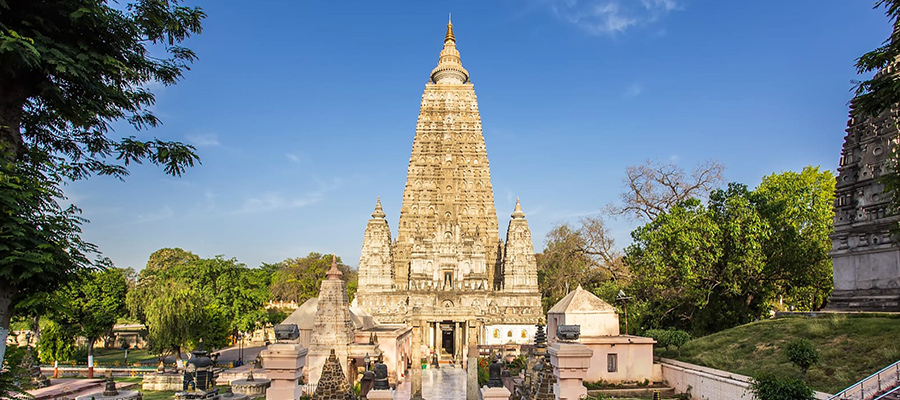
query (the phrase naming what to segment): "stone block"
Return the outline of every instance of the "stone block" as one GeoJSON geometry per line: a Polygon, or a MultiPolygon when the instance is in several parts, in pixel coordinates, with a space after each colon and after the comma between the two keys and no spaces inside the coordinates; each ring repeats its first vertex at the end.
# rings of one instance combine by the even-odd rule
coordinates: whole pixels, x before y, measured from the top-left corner
{"type": "Polygon", "coordinates": [[[483,400],[509,400],[511,393],[507,388],[503,387],[490,388],[488,387],[481,388],[481,392],[483,400]]]}

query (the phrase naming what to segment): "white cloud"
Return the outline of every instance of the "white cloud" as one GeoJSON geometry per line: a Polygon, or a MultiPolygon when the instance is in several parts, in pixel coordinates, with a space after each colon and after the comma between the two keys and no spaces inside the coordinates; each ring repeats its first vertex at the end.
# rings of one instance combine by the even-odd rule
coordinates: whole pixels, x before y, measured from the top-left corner
{"type": "Polygon", "coordinates": [[[142,214],[138,215],[135,222],[139,223],[154,222],[169,219],[174,215],[174,211],[168,206],[164,206],[164,207],[156,211],[151,212],[146,214],[142,214]]]}
{"type": "Polygon", "coordinates": [[[655,22],[668,13],[680,9],[675,0],[546,0],[557,16],[580,27],[592,35],[612,35],[623,33],[630,28],[655,22]]]}
{"type": "Polygon", "coordinates": [[[277,209],[285,209],[302,207],[318,203],[325,200],[327,194],[341,186],[341,180],[335,179],[329,184],[320,184],[318,189],[296,196],[287,195],[277,191],[267,192],[255,197],[250,198],[245,201],[243,205],[236,213],[246,213],[270,211],[277,209]]]}
{"type": "Polygon", "coordinates": [[[639,96],[643,92],[643,88],[641,84],[637,82],[634,82],[626,87],[624,94],[626,98],[633,98],[639,96]]]}
{"type": "Polygon", "coordinates": [[[302,157],[299,155],[292,153],[286,153],[285,155],[288,159],[289,160],[294,163],[298,163],[302,161],[302,157]]]}
{"type": "Polygon", "coordinates": [[[213,133],[206,133],[200,134],[188,135],[187,138],[189,142],[197,147],[219,146],[220,144],[219,140],[217,135],[213,133]]]}

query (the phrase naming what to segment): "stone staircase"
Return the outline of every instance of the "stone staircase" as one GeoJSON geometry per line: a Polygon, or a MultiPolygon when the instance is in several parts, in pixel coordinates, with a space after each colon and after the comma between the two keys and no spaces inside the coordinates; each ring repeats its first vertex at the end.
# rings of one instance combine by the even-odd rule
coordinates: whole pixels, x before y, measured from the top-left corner
{"type": "Polygon", "coordinates": [[[900,400],[900,362],[899,360],[842,391],[828,398],[828,400],[900,400]]]}
{"type": "Polygon", "coordinates": [[[900,312],[900,289],[880,289],[858,290],[853,291],[845,290],[833,290],[826,310],[837,311],[854,311],[877,312],[900,312]]]}

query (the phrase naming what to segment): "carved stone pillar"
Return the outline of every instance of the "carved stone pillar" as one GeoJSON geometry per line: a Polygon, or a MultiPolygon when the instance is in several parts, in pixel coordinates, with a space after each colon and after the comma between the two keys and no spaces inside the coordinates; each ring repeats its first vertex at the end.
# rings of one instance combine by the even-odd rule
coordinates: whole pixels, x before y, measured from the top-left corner
{"type": "Polygon", "coordinates": [[[549,347],[548,351],[554,374],[557,378],[557,382],[554,386],[554,391],[557,400],[577,400],[583,398],[587,395],[587,389],[583,386],[583,381],[586,376],[590,363],[593,351],[580,343],[559,341],[549,347]]]}
{"type": "Polygon", "coordinates": [[[422,366],[421,359],[423,356],[422,352],[423,342],[422,338],[423,322],[417,318],[412,321],[413,328],[412,331],[412,344],[411,349],[413,366],[412,367],[410,392],[411,394],[411,400],[422,399],[421,388],[422,390],[422,366]]]}
{"type": "Polygon", "coordinates": [[[480,327],[472,321],[468,325],[469,332],[467,336],[468,346],[468,356],[466,361],[467,369],[467,400],[481,400],[479,393],[477,374],[478,353],[477,346],[477,332],[480,327]]]}
{"type": "Polygon", "coordinates": [[[268,346],[268,348],[260,353],[264,369],[266,370],[266,377],[271,380],[271,385],[266,391],[266,399],[275,400],[298,399],[302,394],[297,380],[302,376],[302,372],[305,362],[308,349],[299,344],[291,343],[276,343],[268,346]]]}

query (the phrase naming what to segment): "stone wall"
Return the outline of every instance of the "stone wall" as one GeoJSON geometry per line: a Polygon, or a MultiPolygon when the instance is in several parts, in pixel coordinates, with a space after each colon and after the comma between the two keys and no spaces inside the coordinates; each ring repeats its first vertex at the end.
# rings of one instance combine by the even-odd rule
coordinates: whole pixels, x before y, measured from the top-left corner
{"type": "MultiPolygon", "coordinates": [[[[690,391],[691,399],[698,400],[751,399],[753,398],[748,389],[752,378],[746,376],[715,369],[669,359],[661,359],[660,363],[663,380],[678,393],[686,393],[690,391]]],[[[828,393],[815,392],[816,399],[823,400],[830,398],[828,393]]]]}

